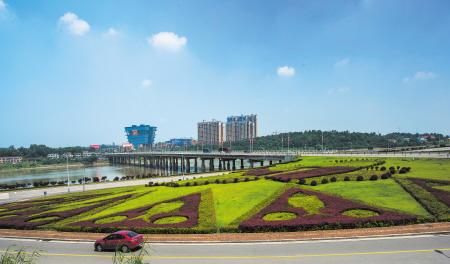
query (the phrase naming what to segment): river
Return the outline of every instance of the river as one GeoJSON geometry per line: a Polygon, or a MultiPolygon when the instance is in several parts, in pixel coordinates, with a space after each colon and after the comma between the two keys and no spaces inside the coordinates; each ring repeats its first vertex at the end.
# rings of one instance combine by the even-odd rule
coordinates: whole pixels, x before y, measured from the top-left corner
{"type": "MultiPolygon", "coordinates": [[[[101,178],[105,175],[108,180],[112,180],[116,177],[120,178],[127,175],[148,174],[148,173],[153,174],[155,172],[145,168],[125,166],[98,166],[94,167],[90,167],[70,169],[69,172],[70,181],[75,181],[84,177],[92,178],[97,177],[101,178]]],[[[64,168],[62,170],[40,171],[28,171],[24,172],[10,171],[6,171],[0,172],[0,184],[5,184],[9,185],[14,184],[23,184],[21,183],[31,184],[35,182],[67,181],[67,172],[64,168]]]]}

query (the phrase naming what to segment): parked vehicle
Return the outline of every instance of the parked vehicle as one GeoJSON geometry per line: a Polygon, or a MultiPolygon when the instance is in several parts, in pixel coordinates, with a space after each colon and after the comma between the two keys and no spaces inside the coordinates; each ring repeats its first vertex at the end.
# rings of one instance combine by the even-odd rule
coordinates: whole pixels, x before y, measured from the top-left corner
{"type": "Polygon", "coordinates": [[[104,250],[119,250],[125,253],[129,251],[137,248],[142,246],[144,242],[143,235],[136,233],[132,231],[125,230],[121,230],[111,234],[101,239],[96,240],[94,246],[95,250],[100,252],[104,250]]]}

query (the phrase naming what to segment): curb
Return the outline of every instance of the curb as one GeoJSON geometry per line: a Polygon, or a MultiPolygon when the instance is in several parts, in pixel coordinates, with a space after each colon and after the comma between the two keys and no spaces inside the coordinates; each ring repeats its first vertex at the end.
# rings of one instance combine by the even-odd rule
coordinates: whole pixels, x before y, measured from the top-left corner
{"type": "MultiPolygon", "coordinates": [[[[229,240],[225,241],[219,240],[203,241],[185,240],[175,240],[157,241],[151,242],[148,244],[181,244],[179,243],[188,244],[218,244],[216,243],[225,244],[252,243],[265,243],[288,242],[297,242],[320,241],[347,240],[361,239],[380,238],[385,238],[406,237],[410,236],[433,235],[450,235],[450,231],[434,231],[430,232],[410,233],[396,234],[378,235],[364,236],[342,237],[343,236],[337,237],[313,238],[285,239],[261,240],[229,240]]],[[[68,239],[33,237],[5,236],[0,236],[0,238],[13,239],[36,240],[46,242],[50,242],[54,241],[63,242],[84,243],[93,242],[96,240],[92,239],[68,239]]]]}

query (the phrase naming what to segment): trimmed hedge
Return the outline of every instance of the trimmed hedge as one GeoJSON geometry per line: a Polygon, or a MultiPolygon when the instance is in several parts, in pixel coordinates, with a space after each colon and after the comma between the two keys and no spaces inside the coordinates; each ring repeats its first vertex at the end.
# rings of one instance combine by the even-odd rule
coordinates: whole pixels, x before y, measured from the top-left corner
{"type": "Polygon", "coordinates": [[[420,186],[407,179],[394,178],[394,180],[402,186],[405,191],[406,191],[414,198],[432,215],[437,219],[435,220],[444,221],[450,221],[450,209],[446,205],[441,202],[435,197],[423,188],[420,186]]]}

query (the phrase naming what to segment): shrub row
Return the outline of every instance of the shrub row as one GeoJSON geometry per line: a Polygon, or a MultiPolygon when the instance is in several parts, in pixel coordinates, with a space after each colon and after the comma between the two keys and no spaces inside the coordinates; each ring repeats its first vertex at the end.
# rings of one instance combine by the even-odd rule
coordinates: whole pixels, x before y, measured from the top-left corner
{"type": "MultiPolygon", "coordinates": [[[[391,177],[391,174],[389,173],[385,173],[380,176],[374,174],[369,177],[369,180],[374,181],[378,180],[379,178],[382,179],[387,179],[391,177]]],[[[337,180],[338,179],[334,176],[330,178],[324,178],[320,180],[321,185],[322,184],[326,184],[329,182],[336,182],[337,180]]],[[[364,177],[361,175],[359,175],[356,177],[356,181],[364,181],[364,177]]],[[[304,185],[306,184],[306,180],[304,179],[300,179],[297,184],[304,185]]],[[[313,179],[310,183],[311,186],[316,186],[318,183],[318,181],[314,180],[313,179]]],[[[345,176],[343,180],[346,181],[351,181],[351,179],[349,176],[345,176]]]]}
{"type": "Polygon", "coordinates": [[[181,183],[175,182],[150,182],[144,186],[149,187],[159,186],[176,187],[185,187],[196,186],[212,184],[225,184],[243,182],[256,181],[260,179],[259,177],[247,177],[243,178],[233,178],[232,180],[222,179],[215,179],[213,182],[212,180],[198,181],[181,183]]]}
{"type": "Polygon", "coordinates": [[[439,221],[446,221],[450,220],[450,212],[449,208],[426,190],[422,187],[407,179],[403,179],[395,178],[395,181],[401,185],[405,191],[406,191],[413,197],[432,215],[439,221]]]}

